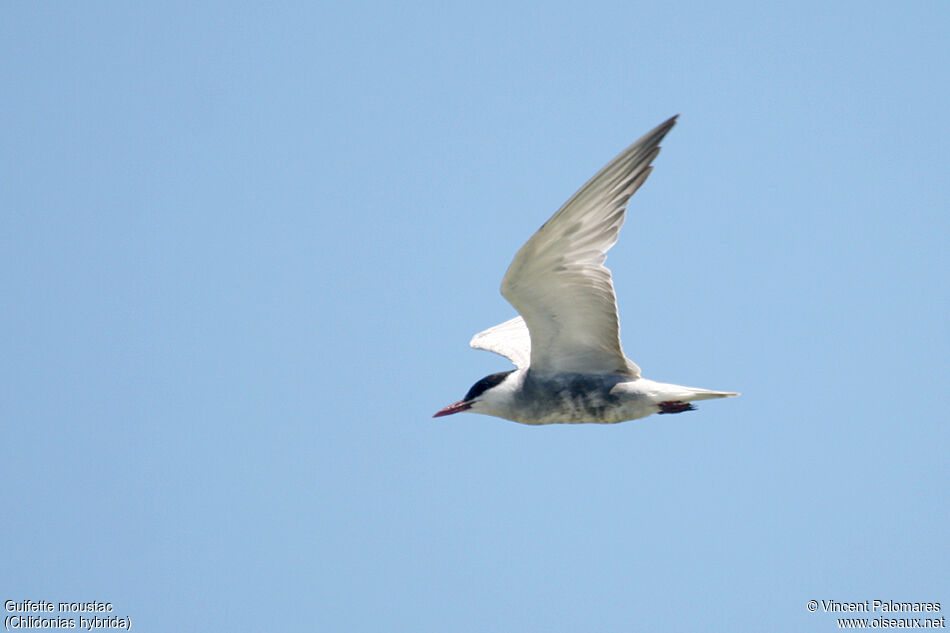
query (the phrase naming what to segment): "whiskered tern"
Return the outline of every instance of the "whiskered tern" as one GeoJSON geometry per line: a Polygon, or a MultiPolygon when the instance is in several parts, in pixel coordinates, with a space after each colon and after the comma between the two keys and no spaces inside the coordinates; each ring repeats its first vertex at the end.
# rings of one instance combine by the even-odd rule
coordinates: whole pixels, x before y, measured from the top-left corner
{"type": "Polygon", "coordinates": [[[648,177],[661,142],[677,121],[674,116],[631,145],[574,194],[519,250],[502,281],[501,293],[521,315],[475,335],[469,344],[474,348],[495,352],[510,359],[517,369],[488,375],[474,384],[463,399],[438,411],[435,417],[470,411],[532,425],[559,423],[615,423],[645,417],[654,413],[678,413],[694,409],[692,401],[735,396],[740,394],[663,383],[643,378],[639,367],[625,356],[620,343],[617,303],[610,270],[604,266],[607,251],[616,243],[629,199],[648,177]]]}

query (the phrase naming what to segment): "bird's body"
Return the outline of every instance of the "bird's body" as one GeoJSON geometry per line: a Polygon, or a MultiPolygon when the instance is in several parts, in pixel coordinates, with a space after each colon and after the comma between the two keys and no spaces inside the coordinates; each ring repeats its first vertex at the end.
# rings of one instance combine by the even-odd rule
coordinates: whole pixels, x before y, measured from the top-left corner
{"type": "Polygon", "coordinates": [[[615,374],[591,374],[565,373],[537,375],[529,369],[519,369],[490,376],[504,375],[501,382],[484,392],[478,400],[477,412],[531,425],[562,423],[593,423],[608,424],[642,418],[655,413],[675,413],[692,409],[688,402],[703,399],[723,397],[736,394],[697,389],[615,374]]]}
{"type": "Polygon", "coordinates": [[[676,413],[692,409],[691,401],[739,395],[657,382],[642,377],[638,366],[626,357],[621,349],[616,302],[610,271],[603,265],[606,252],[615,242],[624,218],[627,201],[648,176],[660,142],[676,121],[673,117],[630,146],[589,181],[519,250],[503,280],[502,293],[522,315],[478,334],[470,341],[473,348],[496,352],[510,359],[518,369],[490,375],[477,382],[463,399],[437,412],[435,418],[467,410],[532,425],[559,423],[613,423],[645,417],[653,413],[676,413]]]}

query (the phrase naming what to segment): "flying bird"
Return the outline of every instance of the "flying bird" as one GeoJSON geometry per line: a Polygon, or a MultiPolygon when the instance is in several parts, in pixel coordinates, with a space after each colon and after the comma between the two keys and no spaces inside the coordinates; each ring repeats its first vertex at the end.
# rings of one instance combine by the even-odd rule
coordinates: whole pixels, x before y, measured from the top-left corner
{"type": "Polygon", "coordinates": [[[693,401],[734,396],[738,393],[695,388],[653,381],[642,377],[640,368],[624,354],[620,341],[617,303],[610,270],[604,266],[607,251],[616,243],[628,201],[650,174],[660,143],[677,121],[673,116],[627,148],[577,191],[518,251],[502,281],[501,293],[521,315],[475,335],[469,344],[474,348],[494,352],[510,359],[517,369],[488,375],[474,384],[463,399],[436,412],[434,418],[469,411],[531,425],[559,423],[614,423],[646,417],[654,413],[669,414],[693,410],[693,401]]]}

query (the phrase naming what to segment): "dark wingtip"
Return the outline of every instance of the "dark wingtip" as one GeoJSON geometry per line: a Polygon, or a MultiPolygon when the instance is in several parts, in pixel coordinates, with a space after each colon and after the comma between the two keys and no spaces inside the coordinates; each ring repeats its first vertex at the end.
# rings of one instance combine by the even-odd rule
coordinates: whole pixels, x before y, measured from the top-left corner
{"type": "Polygon", "coordinates": [[[661,141],[676,123],[680,115],[676,114],[657,126],[638,141],[639,144],[645,142],[658,147],[661,141]]]}

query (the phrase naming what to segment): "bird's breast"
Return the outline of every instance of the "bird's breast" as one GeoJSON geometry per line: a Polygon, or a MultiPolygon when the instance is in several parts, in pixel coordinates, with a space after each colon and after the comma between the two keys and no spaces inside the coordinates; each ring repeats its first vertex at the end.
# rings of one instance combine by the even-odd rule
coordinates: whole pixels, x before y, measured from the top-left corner
{"type": "MultiPolygon", "coordinates": [[[[518,421],[527,424],[578,423],[613,423],[640,417],[638,403],[614,389],[617,384],[628,381],[628,377],[616,375],[563,374],[542,376],[533,376],[529,373],[516,400],[518,412],[518,421]]],[[[643,415],[649,414],[644,410],[643,415]]]]}

